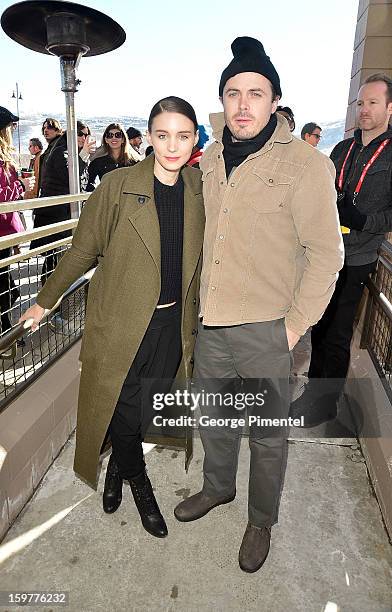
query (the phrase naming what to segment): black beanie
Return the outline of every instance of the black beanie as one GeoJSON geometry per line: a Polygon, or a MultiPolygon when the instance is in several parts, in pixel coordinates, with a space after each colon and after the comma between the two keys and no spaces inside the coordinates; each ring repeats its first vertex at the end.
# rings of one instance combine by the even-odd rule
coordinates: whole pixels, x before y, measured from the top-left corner
{"type": "Polygon", "coordinates": [[[2,129],[6,127],[12,123],[18,122],[20,118],[16,116],[7,109],[4,107],[0,107],[0,129],[2,129]]]}
{"type": "Polygon", "coordinates": [[[238,37],[233,42],[231,46],[233,54],[233,59],[223,72],[219,84],[219,96],[222,97],[225,84],[230,78],[240,73],[247,72],[254,72],[262,75],[271,82],[277,95],[281,97],[282,95],[279,76],[269,57],[265,53],[264,48],[261,42],[251,37],[238,37]]]}
{"type": "Polygon", "coordinates": [[[129,127],[127,130],[127,135],[129,140],[130,140],[137,137],[142,137],[142,132],[137,129],[133,127],[129,127]]]}

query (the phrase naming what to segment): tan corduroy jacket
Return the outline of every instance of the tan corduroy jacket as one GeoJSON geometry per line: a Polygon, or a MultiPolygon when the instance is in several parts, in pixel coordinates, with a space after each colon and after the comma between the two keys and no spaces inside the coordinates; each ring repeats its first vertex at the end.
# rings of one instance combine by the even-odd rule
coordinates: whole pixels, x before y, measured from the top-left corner
{"type": "Polygon", "coordinates": [[[335,172],[332,162],[324,155],[306,143],[292,136],[284,119],[277,114],[278,124],[270,140],[257,152],[251,155],[226,178],[222,142],[224,123],[223,113],[210,115],[215,141],[203,154],[200,165],[203,175],[203,189],[206,217],[201,284],[201,313],[205,326],[223,326],[273,320],[284,317],[288,328],[301,335],[320,319],[333,294],[338,272],[343,265],[344,251],[336,205],[335,172]]]}

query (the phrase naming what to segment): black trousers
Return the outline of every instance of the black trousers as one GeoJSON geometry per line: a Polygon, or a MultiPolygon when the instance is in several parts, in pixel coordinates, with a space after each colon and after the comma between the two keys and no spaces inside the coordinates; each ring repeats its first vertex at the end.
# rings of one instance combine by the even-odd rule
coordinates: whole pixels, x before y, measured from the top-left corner
{"type": "MultiPolygon", "coordinates": [[[[4,333],[9,330],[12,326],[9,312],[15,302],[20,295],[19,290],[16,286],[11,274],[9,265],[6,267],[0,269],[0,315],[1,327],[0,332],[4,333]]],[[[12,255],[12,248],[10,248],[0,250],[0,259],[4,259],[12,255]]]]}
{"type": "Polygon", "coordinates": [[[311,361],[309,371],[309,378],[324,378],[335,379],[337,393],[342,390],[348,371],[350,359],[350,348],[353,331],[353,325],[356,312],[363,293],[365,283],[369,275],[376,268],[376,262],[360,266],[344,266],[340,273],[333,296],[322,318],[312,329],[311,335],[312,345],[311,361]]]}
{"type": "MultiPolygon", "coordinates": [[[[54,250],[48,250],[45,254],[40,279],[42,287],[43,287],[46,281],[57,266],[59,259],[59,254],[54,250]]],[[[35,214],[34,219],[34,229],[42,227],[54,223],[67,220],[70,218],[70,213],[62,211],[62,214],[51,217],[46,216],[42,216],[35,214]]],[[[32,241],[30,245],[30,249],[38,248],[54,241],[68,237],[72,235],[72,231],[65,231],[55,235],[42,237],[32,241]]]]}
{"type": "Polygon", "coordinates": [[[181,360],[182,355],[181,336],[181,304],[178,303],[171,307],[155,310],[138,351],[124,382],[109,428],[112,445],[112,451],[119,468],[121,476],[128,480],[140,474],[145,468],[142,445],[143,438],[152,420],[154,413],[152,403],[152,397],[155,392],[164,393],[169,392],[181,360]]]}

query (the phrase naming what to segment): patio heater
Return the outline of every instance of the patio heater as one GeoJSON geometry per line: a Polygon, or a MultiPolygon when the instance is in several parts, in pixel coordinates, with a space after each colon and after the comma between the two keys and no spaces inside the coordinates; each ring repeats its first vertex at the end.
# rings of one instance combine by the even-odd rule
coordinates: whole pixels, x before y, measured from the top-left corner
{"type": "MultiPolygon", "coordinates": [[[[21,45],[39,53],[56,55],[60,59],[61,89],[65,95],[67,127],[69,186],[71,194],[79,193],[79,169],[74,95],[80,84],[76,73],[81,57],[95,56],[109,52],[119,47],[124,43],[126,36],[122,27],[112,19],[101,12],[86,6],[71,2],[59,0],[28,0],[14,4],[6,9],[1,16],[1,27],[7,35],[21,45]]],[[[77,216],[78,211],[73,210],[73,216],[77,216]]]]}

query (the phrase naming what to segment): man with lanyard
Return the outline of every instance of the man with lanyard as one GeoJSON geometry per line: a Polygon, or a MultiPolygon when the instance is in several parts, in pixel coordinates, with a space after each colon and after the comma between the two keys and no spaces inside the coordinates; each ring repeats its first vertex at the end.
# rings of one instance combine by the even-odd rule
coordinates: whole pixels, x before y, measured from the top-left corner
{"type": "MultiPolygon", "coordinates": [[[[261,390],[270,389],[261,416],[281,417],[287,421],[289,406],[288,384],[291,364],[290,351],[309,327],[319,320],[333,293],[338,271],[343,264],[343,247],[336,207],[333,164],[320,152],[292,136],[286,120],[275,112],[281,93],[279,75],[260,42],[250,37],[240,37],[232,43],[233,59],[222,73],[218,92],[225,112],[209,115],[215,142],[204,152],[200,165],[203,175],[203,191],[206,216],[200,296],[200,321],[195,352],[195,384],[212,385],[214,390],[261,384],[261,390]]],[[[256,572],[263,564],[269,552],[271,527],[277,522],[287,458],[287,432],[283,427],[255,428],[249,431],[250,461],[248,504],[248,522],[239,553],[239,565],[244,572],[256,572]]],[[[236,477],[241,437],[238,429],[217,429],[201,423],[200,434],[205,451],[203,490],[180,503],[175,510],[176,519],[186,522],[199,519],[217,506],[232,501],[236,493],[236,477]]],[[[199,404],[203,416],[211,414],[219,418],[226,415],[225,405],[199,404]]]]}
{"type": "Polygon", "coordinates": [[[305,427],[313,427],[337,416],[337,402],[343,389],[349,366],[350,356],[350,345],[353,333],[353,323],[367,278],[376,266],[379,248],[387,232],[392,231],[392,130],[389,123],[392,112],[392,79],[382,74],[376,74],[367,78],[357,94],[357,123],[359,127],[352,138],[344,140],[336,145],[331,154],[337,173],[336,177],[337,201],[345,248],[345,264],[340,274],[333,297],[321,320],[312,329],[312,351],[308,384],[303,395],[292,404],[290,414],[294,417],[304,416],[305,427]]]}

